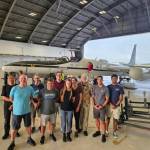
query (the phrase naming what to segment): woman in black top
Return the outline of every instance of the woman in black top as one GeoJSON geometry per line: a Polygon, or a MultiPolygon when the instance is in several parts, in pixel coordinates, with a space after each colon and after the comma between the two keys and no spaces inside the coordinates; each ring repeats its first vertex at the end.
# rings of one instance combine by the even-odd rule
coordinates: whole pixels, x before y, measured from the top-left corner
{"type": "Polygon", "coordinates": [[[82,101],[82,87],[78,85],[78,81],[77,78],[73,77],[72,78],[72,87],[75,99],[73,105],[74,111],[75,125],[76,130],[75,135],[75,137],[78,137],[78,134],[81,130],[79,126],[80,112],[80,108],[82,101]]]}
{"type": "Polygon", "coordinates": [[[60,97],[61,101],[61,105],[60,103],[61,111],[61,127],[63,134],[63,140],[64,142],[69,141],[71,142],[72,140],[70,136],[70,134],[72,126],[73,109],[73,99],[74,101],[72,86],[71,79],[66,79],[65,82],[64,87],[61,91],[61,95],[60,93],[61,99],[60,97]]]}

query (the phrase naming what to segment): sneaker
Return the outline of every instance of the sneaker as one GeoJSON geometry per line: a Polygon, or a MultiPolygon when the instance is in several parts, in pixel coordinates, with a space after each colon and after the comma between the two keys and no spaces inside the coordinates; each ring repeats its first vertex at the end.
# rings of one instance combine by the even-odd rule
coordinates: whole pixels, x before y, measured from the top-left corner
{"type": "Polygon", "coordinates": [[[7,150],[14,150],[15,146],[15,143],[13,141],[9,146],[7,150]]]}
{"type": "Polygon", "coordinates": [[[106,138],[107,137],[109,136],[109,132],[107,130],[105,133],[106,138]]]}
{"type": "Polygon", "coordinates": [[[78,131],[76,131],[74,136],[77,137],[78,137],[78,131]]]}
{"type": "Polygon", "coordinates": [[[100,131],[97,131],[91,136],[96,137],[101,135],[100,131]]]}
{"type": "Polygon", "coordinates": [[[32,127],[32,133],[35,133],[35,129],[36,131],[35,127],[32,127]]]}
{"type": "Polygon", "coordinates": [[[67,141],[65,132],[63,135],[63,142],[66,142],[67,141]]]}
{"type": "Polygon", "coordinates": [[[102,134],[101,142],[102,141],[104,144],[106,142],[106,138],[105,134],[102,134]]]}
{"type": "Polygon", "coordinates": [[[18,131],[16,134],[16,137],[20,137],[20,135],[18,131]]]}
{"type": "Polygon", "coordinates": [[[86,131],[83,132],[84,136],[88,136],[88,132],[86,131]]]}
{"type": "Polygon", "coordinates": [[[67,133],[67,141],[71,142],[72,140],[70,136],[70,133],[67,133]]]}
{"type": "Polygon", "coordinates": [[[37,145],[36,144],[34,140],[30,137],[29,137],[27,141],[27,144],[29,144],[33,146],[37,145]]]}
{"type": "Polygon", "coordinates": [[[2,137],[3,140],[7,139],[9,136],[9,134],[4,134],[2,137]]]}
{"type": "Polygon", "coordinates": [[[40,140],[40,143],[43,144],[44,144],[45,138],[45,136],[42,136],[40,140]]]}
{"type": "Polygon", "coordinates": [[[82,131],[82,129],[78,129],[78,133],[81,133],[82,131]]]}
{"type": "Polygon", "coordinates": [[[113,132],[113,136],[116,140],[118,137],[118,136],[116,132],[113,132]]]}
{"type": "Polygon", "coordinates": [[[54,134],[50,134],[50,139],[52,139],[55,143],[56,141],[56,136],[55,138],[54,134]]]}

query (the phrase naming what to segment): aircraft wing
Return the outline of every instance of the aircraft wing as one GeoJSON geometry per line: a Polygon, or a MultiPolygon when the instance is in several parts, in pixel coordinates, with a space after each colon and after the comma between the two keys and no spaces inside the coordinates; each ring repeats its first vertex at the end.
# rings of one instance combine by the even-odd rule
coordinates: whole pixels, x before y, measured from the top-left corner
{"type": "MultiPolygon", "coordinates": [[[[42,62],[38,61],[40,62],[28,61],[24,61],[20,62],[12,63],[5,66],[18,66],[22,67],[20,66],[25,67],[37,67],[41,68],[39,67],[44,68],[52,68],[63,69],[67,69],[78,70],[76,69],[81,70],[86,70],[87,72],[88,68],[86,67],[75,67],[65,66],[65,67],[57,65],[49,64],[45,62],[42,62]]],[[[106,69],[102,69],[94,68],[93,71],[104,71],[115,72],[119,72],[119,70],[107,68],[106,69]]]]}
{"type": "Polygon", "coordinates": [[[139,65],[135,65],[131,67],[145,68],[149,68],[150,70],[150,64],[141,64],[139,65]]]}

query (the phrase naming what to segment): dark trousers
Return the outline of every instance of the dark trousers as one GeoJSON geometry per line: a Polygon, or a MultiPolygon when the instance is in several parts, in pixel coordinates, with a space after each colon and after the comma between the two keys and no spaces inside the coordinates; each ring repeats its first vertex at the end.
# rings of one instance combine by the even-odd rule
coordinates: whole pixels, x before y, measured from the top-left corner
{"type": "Polygon", "coordinates": [[[10,127],[11,111],[9,109],[9,107],[13,104],[9,102],[4,102],[4,130],[5,134],[9,135],[10,127]]]}
{"type": "Polygon", "coordinates": [[[75,127],[77,131],[81,128],[79,126],[80,114],[80,109],[79,112],[76,112],[76,109],[74,109],[74,113],[75,123],[75,127]]]}

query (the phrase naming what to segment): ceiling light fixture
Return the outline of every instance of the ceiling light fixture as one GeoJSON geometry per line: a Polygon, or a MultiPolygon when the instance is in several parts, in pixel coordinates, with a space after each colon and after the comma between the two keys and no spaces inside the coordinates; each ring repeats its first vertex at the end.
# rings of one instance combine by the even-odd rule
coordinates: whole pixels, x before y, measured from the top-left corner
{"type": "Polygon", "coordinates": [[[44,43],[49,42],[46,40],[41,41],[44,43]]]}
{"type": "Polygon", "coordinates": [[[81,0],[80,3],[81,4],[83,5],[88,3],[88,1],[86,0],[81,0]]]}
{"type": "Polygon", "coordinates": [[[119,19],[121,17],[117,16],[112,17],[115,19],[119,19]]]}
{"type": "Polygon", "coordinates": [[[83,28],[79,27],[75,29],[79,30],[77,31],[79,31],[83,28]]]}
{"type": "Polygon", "coordinates": [[[29,13],[30,17],[31,15],[32,17],[37,15],[38,14],[31,12],[33,13],[29,13]]]}
{"type": "Polygon", "coordinates": [[[22,39],[22,37],[20,36],[16,36],[16,39],[22,39]]]}
{"type": "Polygon", "coordinates": [[[58,21],[57,24],[63,24],[63,22],[62,21],[58,21]]]}
{"type": "Polygon", "coordinates": [[[64,43],[60,45],[65,46],[66,46],[66,43],[64,43]]]}
{"type": "Polygon", "coordinates": [[[94,26],[91,30],[96,32],[97,28],[95,27],[94,26]]]}
{"type": "Polygon", "coordinates": [[[107,13],[106,12],[106,11],[103,10],[98,13],[102,15],[107,13]]]}

